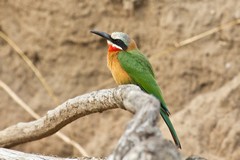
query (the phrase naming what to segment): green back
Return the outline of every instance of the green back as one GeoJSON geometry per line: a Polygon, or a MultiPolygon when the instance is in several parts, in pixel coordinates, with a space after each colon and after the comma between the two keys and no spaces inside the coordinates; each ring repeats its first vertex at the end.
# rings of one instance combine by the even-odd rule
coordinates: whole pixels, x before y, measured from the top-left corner
{"type": "Polygon", "coordinates": [[[163,98],[162,93],[155,79],[155,76],[153,72],[152,67],[147,58],[138,50],[131,50],[133,51],[124,52],[126,51],[121,51],[118,55],[118,59],[123,69],[127,72],[134,82],[134,83],[140,87],[148,93],[153,95],[157,98],[158,98],[162,105],[163,110],[168,114],[169,114],[169,112],[166,104],[163,98]]]}
{"type": "Polygon", "coordinates": [[[122,67],[129,75],[132,79],[135,84],[139,86],[148,93],[153,95],[157,98],[158,98],[161,104],[160,114],[167,125],[171,133],[175,143],[181,149],[181,145],[175,130],[168,116],[169,116],[169,112],[166,104],[162,96],[161,90],[157,84],[151,65],[145,56],[138,50],[131,50],[133,51],[124,52],[126,51],[121,51],[118,55],[118,59],[122,67]]]}

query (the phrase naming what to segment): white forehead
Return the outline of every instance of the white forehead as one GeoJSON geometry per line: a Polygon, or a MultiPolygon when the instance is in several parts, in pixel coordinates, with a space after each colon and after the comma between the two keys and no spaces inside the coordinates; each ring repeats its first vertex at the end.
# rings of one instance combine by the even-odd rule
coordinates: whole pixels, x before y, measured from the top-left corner
{"type": "Polygon", "coordinates": [[[127,46],[129,44],[130,40],[129,36],[125,33],[121,32],[113,32],[111,35],[112,38],[115,39],[119,39],[122,40],[127,46]]]}

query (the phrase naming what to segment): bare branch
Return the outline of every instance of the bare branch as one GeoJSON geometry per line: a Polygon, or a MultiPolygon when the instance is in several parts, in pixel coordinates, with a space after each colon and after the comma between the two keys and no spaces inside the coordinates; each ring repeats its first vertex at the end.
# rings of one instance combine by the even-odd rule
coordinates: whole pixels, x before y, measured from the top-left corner
{"type": "MultiPolygon", "coordinates": [[[[4,89],[8,95],[28,113],[33,117],[36,119],[38,119],[41,117],[29,106],[17,95],[0,79],[0,87],[4,89]]],[[[55,134],[57,136],[61,139],[66,143],[71,145],[75,148],[84,156],[88,156],[88,154],[82,146],[60,131],[55,134]]]]}
{"type": "MultiPolygon", "coordinates": [[[[0,148],[0,159],[3,160],[37,160],[107,160],[107,158],[89,157],[84,157],[78,158],[80,157],[74,158],[63,158],[59,157],[47,156],[35,154],[31,154],[18,151],[2,148],[0,148]]],[[[208,160],[202,157],[196,156],[191,156],[186,159],[187,160],[208,160]]],[[[160,153],[162,152],[157,152],[160,153]]],[[[164,160],[166,159],[161,159],[164,160]]],[[[133,160],[132,158],[131,160],[133,160]]]]}
{"type": "Polygon", "coordinates": [[[39,155],[26,153],[12,150],[8,149],[0,148],[0,159],[3,160],[106,160],[106,158],[99,158],[91,157],[75,158],[64,158],[48,156],[39,155]]]}
{"type": "Polygon", "coordinates": [[[143,160],[165,159],[172,160],[180,160],[181,158],[180,154],[175,146],[170,141],[164,140],[158,127],[157,128],[157,123],[159,119],[159,115],[160,105],[159,101],[154,97],[150,95],[139,92],[138,93],[129,93],[128,97],[123,101],[124,106],[132,106],[137,111],[134,117],[130,122],[127,129],[124,134],[121,138],[117,147],[112,155],[110,155],[109,160],[126,160],[130,159],[143,160]]]}
{"type": "MultiPolygon", "coordinates": [[[[110,160],[156,160],[160,159],[177,160],[181,160],[182,158],[178,150],[173,143],[164,139],[162,136],[157,124],[159,117],[160,102],[156,98],[140,90],[140,88],[134,85],[127,85],[123,86],[120,86],[116,88],[97,91],[73,98],[63,103],[53,110],[49,111],[45,116],[35,121],[24,123],[20,123],[10,127],[0,132],[0,146],[11,146],[45,137],[55,132],[72,121],[80,117],[93,113],[100,112],[118,107],[129,111],[133,113],[136,113],[134,117],[129,123],[125,132],[119,141],[118,145],[115,150],[107,159],[110,160]]],[[[0,148],[0,159],[19,159],[23,160],[30,159],[63,160],[63,158],[50,157],[39,155],[29,154],[0,148]]],[[[98,160],[98,158],[77,158],[81,160],[98,160]]],[[[75,160],[74,158],[69,160],[75,160]]]]}
{"type": "MultiPolygon", "coordinates": [[[[115,108],[120,107],[124,108],[123,104],[123,100],[129,93],[129,91],[134,92],[140,92],[142,93],[138,87],[133,85],[126,86],[121,86],[117,88],[97,91],[73,98],[68,100],[56,108],[52,110],[47,112],[45,116],[37,120],[31,122],[23,123],[19,123],[10,127],[0,131],[0,147],[10,147],[19,144],[39,139],[46,137],[56,132],[64,126],[80,117],[90,114],[98,112],[102,112],[106,110],[115,108]]],[[[134,112],[133,108],[128,108],[129,111],[134,112]]]]}

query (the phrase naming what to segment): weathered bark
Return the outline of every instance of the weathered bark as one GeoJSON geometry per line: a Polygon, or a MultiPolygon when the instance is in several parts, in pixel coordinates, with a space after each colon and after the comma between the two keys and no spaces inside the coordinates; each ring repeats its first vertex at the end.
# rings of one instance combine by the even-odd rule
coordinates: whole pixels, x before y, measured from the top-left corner
{"type": "MultiPolygon", "coordinates": [[[[40,155],[27,153],[22,152],[18,151],[10,150],[11,149],[0,148],[0,159],[3,160],[37,160],[107,160],[107,158],[92,157],[70,158],[65,158],[49,156],[40,155]]],[[[187,160],[207,160],[207,159],[197,156],[191,156],[186,159],[187,160]]],[[[167,160],[165,159],[156,159],[159,160],[167,160]]],[[[130,157],[131,159],[129,160],[135,160],[131,157],[130,157]]]]}
{"type": "Polygon", "coordinates": [[[3,148],[0,148],[0,159],[3,160],[106,160],[106,158],[100,158],[90,157],[74,158],[62,158],[58,157],[48,156],[33,154],[26,153],[12,150],[3,148]]]}
{"type": "MultiPolygon", "coordinates": [[[[109,109],[118,108],[118,107],[129,111],[136,114],[134,117],[129,123],[125,132],[119,141],[118,145],[113,153],[106,159],[113,160],[159,160],[178,160],[182,159],[180,153],[173,143],[164,139],[157,125],[159,117],[160,102],[154,97],[141,91],[140,88],[134,85],[126,85],[124,86],[120,86],[116,88],[97,91],[90,93],[68,100],[51,111],[48,111],[46,115],[35,121],[24,123],[19,123],[10,127],[0,131],[0,147],[7,147],[39,139],[50,135],[56,132],[62,127],[80,117],[97,112],[102,112],[109,109]]],[[[44,156],[24,153],[0,148],[0,159],[22,159],[20,160],[29,159],[50,159],[57,160],[62,158],[44,156]]],[[[85,158],[77,158],[82,160],[85,158]]]]}
{"type": "Polygon", "coordinates": [[[163,138],[159,129],[156,125],[159,119],[159,112],[160,106],[159,101],[152,96],[138,92],[139,93],[134,92],[130,92],[127,98],[122,100],[125,106],[132,106],[136,112],[135,116],[130,122],[125,132],[119,141],[119,144],[111,156],[110,154],[109,160],[123,160],[121,159],[127,160],[131,159],[138,160],[158,160],[162,159],[173,160],[180,160],[181,157],[176,147],[171,143],[163,138]]]}
{"type": "MultiPolygon", "coordinates": [[[[1,131],[0,132],[0,147],[10,147],[19,144],[39,139],[49,136],[56,132],[63,127],[69,123],[81,117],[94,113],[98,112],[102,112],[106,110],[121,107],[124,109],[123,100],[127,96],[129,91],[136,92],[140,92],[140,89],[137,87],[132,85],[130,86],[121,86],[116,88],[97,91],[73,98],[68,100],[54,109],[47,112],[45,116],[37,120],[29,122],[23,123],[22,122],[15,125],[9,127],[1,131]]],[[[131,108],[128,108],[129,111],[134,112],[131,108]]]]}

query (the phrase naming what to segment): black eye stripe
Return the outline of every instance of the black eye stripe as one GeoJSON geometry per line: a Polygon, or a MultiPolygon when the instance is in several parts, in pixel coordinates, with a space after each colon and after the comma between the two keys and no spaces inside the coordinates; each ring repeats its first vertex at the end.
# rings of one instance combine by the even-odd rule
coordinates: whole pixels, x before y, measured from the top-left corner
{"type": "Polygon", "coordinates": [[[125,44],[122,40],[118,39],[113,39],[113,43],[119,46],[124,50],[128,49],[127,48],[127,44],[126,46],[125,44]]]}

